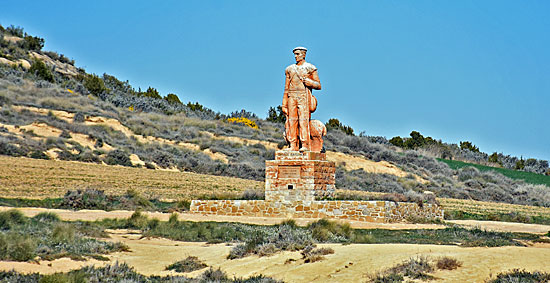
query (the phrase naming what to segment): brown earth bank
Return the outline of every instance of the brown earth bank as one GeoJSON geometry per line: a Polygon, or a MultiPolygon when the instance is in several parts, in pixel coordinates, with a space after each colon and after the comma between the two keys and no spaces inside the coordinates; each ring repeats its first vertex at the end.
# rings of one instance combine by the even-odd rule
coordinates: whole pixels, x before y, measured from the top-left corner
{"type": "MultiPolygon", "coordinates": [[[[99,262],[94,260],[83,262],[77,262],[66,259],[61,259],[50,262],[28,263],[0,262],[0,270],[14,270],[22,272],[38,272],[46,274],[57,272],[65,272],[86,265],[103,265],[117,261],[125,262],[144,275],[168,275],[177,273],[164,270],[167,265],[190,256],[196,256],[209,266],[220,268],[231,276],[246,277],[261,274],[288,282],[365,282],[370,274],[386,269],[412,257],[424,256],[433,259],[445,256],[455,258],[463,263],[457,270],[439,270],[433,273],[437,282],[482,282],[492,276],[518,267],[529,271],[539,271],[550,272],[550,267],[547,263],[550,259],[550,244],[539,244],[529,247],[465,248],[455,246],[398,244],[353,244],[349,245],[333,244],[323,244],[319,247],[331,247],[335,254],[326,255],[324,260],[312,263],[304,263],[299,252],[283,252],[267,257],[251,256],[230,261],[226,258],[232,246],[224,244],[209,245],[205,243],[173,241],[161,238],[143,238],[139,235],[126,230],[111,230],[111,240],[125,243],[132,251],[110,254],[108,262],[99,262]]],[[[205,269],[183,274],[190,277],[199,276],[205,269]]]]}

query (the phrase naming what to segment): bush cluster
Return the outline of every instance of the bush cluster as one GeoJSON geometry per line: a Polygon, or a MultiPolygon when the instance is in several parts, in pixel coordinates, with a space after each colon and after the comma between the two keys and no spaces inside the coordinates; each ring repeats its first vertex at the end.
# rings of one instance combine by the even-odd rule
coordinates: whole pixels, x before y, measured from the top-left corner
{"type": "Polygon", "coordinates": [[[499,273],[496,278],[486,281],[489,283],[502,283],[525,282],[534,283],[539,282],[550,282],[550,273],[543,272],[537,271],[532,271],[532,272],[524,270],[517,269],[513,269],[513,270],[506,272],[499,273]]]}
{"type": "Polygon", "coordinates": [[[195,256],[188,256],[188,257],[180,261],[174,262],[176,263],[171,264],[164,269],[169,270],[173,270],[177,272],[191,272],[193,271],[202,269],[207,267],[207,265],[201,261],[195,256]]]}
{"type": "Polygon", "coordinates": [[[62,223],[56,215],[49,213],[41,213],[31,218],[25,217],[22,213],[17,210],[9,210],[0,213],[0,259],[4,260],[27,261],[38,257],[42,259],[50,260],[61,257],[68,257],[80,259],[84,256],[95,257],[114,251],[118,251],[127,250],[127,247],[120,243],[106,242],[87,237],[92,232],[96,234],[99,232],[85,229],[73,223],[62,223]]]}
{"type": "Polygon", "coordinates": [[[478,147],[469,141],[461,141],[460,145],[444,143],[440,140],[436,140],[430,137],[425,137],[417,131],[412,131],[409,138],[404,138],[397,136],[390,139],[389,143],[395,146],[405,149],[414,149],[419,151],[426,155],[446,159],[453,159],[485,165],[499,166],[504,168],[518,170],[540,174],[544,174],[549,168],[548,160],[539,160],[532,158],[525,160],[521,157],[519,158],[495,152],[490,155],[480,151],[478,147]]]}
{"type": "Polygon", "coordinates": [[[35,273],[24,274],[14,271],[0,271],[0,282],[26,282],[30,283],[59,282],[115,282],[138,283],[170,283],[174,282],[189,283],[215,282],[220,283],[279,283],[280,281],[260,275],[247,278],[243,278],[229,277],[225,272],[220,269],[210,268],[197,278],[189,278],[182,276],[146,276],[138,273],[131,267],[124,263],[117,262],[102,267],[92,266],[87,266],[79,269],[64,273],[57,273],[46,275],[35,273]]]}

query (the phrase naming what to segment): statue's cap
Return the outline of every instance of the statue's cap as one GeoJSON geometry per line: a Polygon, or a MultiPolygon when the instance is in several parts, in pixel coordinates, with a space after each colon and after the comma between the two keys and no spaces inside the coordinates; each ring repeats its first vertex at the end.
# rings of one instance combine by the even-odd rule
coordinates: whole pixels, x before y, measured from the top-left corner
{"type": "Polygon", "coordinates": [[[307,52],[307,48],[300,46],[296,47],[293,49],[293,52],[297,50],[302,50],[307,52]]]}

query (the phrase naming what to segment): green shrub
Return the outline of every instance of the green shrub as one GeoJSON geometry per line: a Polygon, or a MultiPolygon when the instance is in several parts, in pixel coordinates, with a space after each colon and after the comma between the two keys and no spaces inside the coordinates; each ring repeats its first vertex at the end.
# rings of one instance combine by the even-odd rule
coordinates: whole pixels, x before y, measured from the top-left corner
{"type": "Polygon", "coordinates": [[[314,246],[307,246],[301,253],[305,263],[311,263],[322,260],[324,259],[324,255],[333,254],[334,254],[334,250],[331,248],[314,248],[314,246]]]}
{"type": "Polygon", "coordinates": [[[541,272],[537,271],[530,272],[525,270],[516,269],[507,272],[499,273],[495,279],[487,281],[489,283],[509,283],[522,282],[529,283],[546,282],[550,282],[550,273],[541,272]]]}
{"type": "Polygon", "coordinates": [[[126,193],[126,197],[130,200],[136,205],[134,206],[138,206],[142,208],[149,208],[153,207],[153,205],[147,198],[143,197],[140,193],[133,189],[129,189],[126,193]]]}
{"type": "Polygon", "coordinates": [[[169,270],[173,270],[177,272],[190,272],[201,269],[202,269],[208,266],[207,265],[194,256],[189,256],[183,260],[171,264],[164,269],[169,270]]]}
{"type": "Polygon", "coordinates": [[[176,94],[169,93],[166,97],[163,98],[167,101],[172,104],[182,104],[182,103],[176,94]]]}
{"type": "Polygon", "coordinates": [[[172,213],[169,218],[168,223],[174,225],[176,225],[178,222],[178,214],[176,213],[172,213]]]}
{"type": "Polygon", "coordinates": [[[350,240],[354,231],[348,223],[339,223],[335,221],[325,220],[327,219],[322,219],[308,225],[307,229],[308,228],[311,232],[314,239],[320,242],[326,242],[330,240],[336,242],[346,242],[350,240]]]}
{"type": "Polygon", "coordinates": [[[523,170],[525,167],[525,162],[521,157],[520,160],[517,161],[514,168],[516,170],[523,170]]]}
{"type": "Polygon", "coordinates": [[[104,160],[105,163],[109,165],[118,165],[127,166],[131,167],[132,165],[129,155],[129,154],[122,150],[116,149],[111,151],[106,155],[106,156],[104,160]]]}
{"type": "Polygon", "coordinates": [[[58,223],[54,228],[52,232],[52,239],[57,242],[60,243],[65,243],[74,241],[75,237],[75,230],[73,225],[70,225],[66,223],[58,223]]]}
{"type": "Polygon", "coordinates": [[[437,259],[436,265],[438,269],[453,270],[461,266],[462,266],[462,262],[461,262],[454,258],[448,257],[440,257],[442,258],[437,259]]]}
{"type": "Polygon", "coordinates": [[[283,112],[282,110],[282,106],[278,105],[276,108],[270,107],[268,111],[268,115],[266,119],[268,121],[276,123],[284,123],[286,120],[286,116],[283,112]]]}
{"type": "Polygon", "coordinates": [[[498,163],[500,164],[498,154],[499,153],[495,152],[491,154],[488,158],[488,162],[494,163],[498,163]]]}
{"type": "Polygon", "coordinates": [[[159,93],[156,89],[152,87],[148,87],[147,91],[145,92],[140,92],[140,95],[144,95],[143,96],[152,98],[157,99],[162,99],[162,98],[159,93]]]}
{"type": "Polygon", "coordinates": [[[0,154],[3,155],[18,157],[26,154],[26,150],[24,148],[18,147],[10,143],[2,141],[0,141],[0,154]]]}
{"type": "Polygon", "coordinates": [[[408,149],[415,149],[421,147],[426,144],[426,140],[422,134],[420,132],[416,131],[412,131],[410,134],[410,138],[407,138],[404,142],[403,146],[408,149]]]}
{"type": "Polygon", "coordinates": [[[5,260],[23,261],[27,261],[35,257],[36,242],[29,236],[14,232],[9,232],[5,234],[0,233],[0,259],[5,260]]]}
{"type": "Polygon", "coordinates": [[[229,281],[229,279],[226,273],[220,269],[215,269],[211,268],[204,272],[201,277],[201,281],[204,282],[224,282],[229,281]]]}
{"type": "Polygon", "coordinates": [[[39,60],[34,60],[31,65],[29,72],[46,81],[54,83],[54,77],[51,71],[50,70],[43,61],[39,60]]]}
{"type": "Polygon", "coordinates": [[[473,152],[480,152],[478,147],[472,144],[471,142],[467,141],[461,141],[460,144],[460,149],[465,150],[469,150],[473,152]]]}
{"type": "Polygon", "coordinates": [[[32,151],[30,155],[30,158],[37,159],[41,159],[48,160],[51,158],[43,152],[39,150],[34,150],[36,151],[32,151]]]}
{"type": "Polygon", "coordinates": [[[7,230],[14,226],[14,225],[18,225],[26,223],[27,219],[23,214],[23,213],[18,210],[14,209],[11,209],[7,211],[0,212],[0,230],[7,230]]]}
{"type": "Polygon", "coordinates": [[[58,215],[54,213],[50,212],[41,212],[33,217],[33,219],[39,222],[48,223],[58,222],[61,221],[58,215]]]}
{"type": "Polygon", "coordinates": [[[15,27],[14,25],[11,25],[5,29],[7,33],[18,37],[23,38],[24,34],[24,28],[19,26],[15,27]]]}
{"type": "Polygon", "coordinates": [[[19,46],[24,49],[31,51],[40,51],[44,46],[45,41],[43,38],[27,35],[25,36],[24,36],[23,40],[19,42],[19,46]]]}
{"type": "Polygon", "coordinates": [[[97,96],[105,92],[108,92],[108,90],[105,86],[104,82],[101,78],[94,74],[90,75],[87,75],[83,76],[83,84],[86,89],[92,94],[97,96]]]}
{"type": "Polygon", "coordinates": [[[435,270],[426,257],[418,257],[416,258],[411,258],[405,261],[404,262],[393,267],[388,270],[390,274],[393,273],[397,273],[412,279],[424,279],[422,280],[431,279],[435,278],[427,273],[429,273],[435,270]]]}
{"type": "Polygon", "coordinates": [[[80,189],[76,190],[68,190],[65,194],[62,202],[60,205],[61,208],[80,209],[107,209],[111,203],[106,196],[103,191],[94,189],[87,189],[83,190],[80,189]]]}
{"type": "Polygon", "coordinates": [[[73,120],[75,122],[81,123],[85,122],[86,116],[83,112],[78,112],[74,115],[73,120]]]}
{"type": "Polygon", "coordinates": [[[397,136],[392,138],[388,141],[392,144],[399,147],[404,147],[404,143],[403,138],[399,137],[401,136],[397,136]]]}
{"type": "Polygon", "coordinates": [[[344,125],[338,119],[332,118],[331,119],[330,118],[326,124],[325,124],[327,131],[335,129],[343,132],[347,135],[354,136],[354,131],[352,127],[344,125]]]}
{"type": "Polygon", "coordinates": [[[143,229],[150,226],[149,221],[147,216],[140,213],[142,212],[138,211],[135,211],[128,220],[127,223],[127,227],[125,228],[143,229]]]}
{"type": "Polygon", "coordinates": [[[72,138],[69,132],[65,130],[64,129],[60,135],[61,138],[69,139],[72,138]]]}

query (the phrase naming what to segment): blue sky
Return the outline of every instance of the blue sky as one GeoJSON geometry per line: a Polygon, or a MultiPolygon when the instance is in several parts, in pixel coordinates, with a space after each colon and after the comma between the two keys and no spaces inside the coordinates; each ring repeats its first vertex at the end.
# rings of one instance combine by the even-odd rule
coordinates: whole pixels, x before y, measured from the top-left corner
{"type": "Polygon", "coordinates": [[[447,142],[471,141],[489,154],[495,151],[518,156],[550,160],[550,101],[550,1],[249,1],[3,1],[0,11],[0,24],[22,26],[29,33],[46,39],[45,50],[54,50],[76,60],[76,65],[96,74],[108,73],[143,89],[153,85],[164,95],[175,92],[182,101],[195,101],[222,113],[245,109],[265,118],[268,107],[281,104],[285,67],[293,62],[292,48],[299,45],[310,48],[306,59],[317,66],[323,89],[314,93],[320,102],[314,118],[324,122],[333,117],[367,135],[406,136],[413,130],[447,142]]]}

